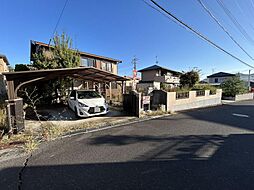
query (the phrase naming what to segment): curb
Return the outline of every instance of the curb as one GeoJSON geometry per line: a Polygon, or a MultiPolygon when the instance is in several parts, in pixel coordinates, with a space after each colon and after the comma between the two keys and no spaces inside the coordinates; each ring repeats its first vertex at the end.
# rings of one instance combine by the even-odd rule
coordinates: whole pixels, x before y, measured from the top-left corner
{"type": "Polygon", "coordinates": [[[119,127],[131,124],[147,121],[154,119],[155,119],[172,115],[174,114],[162,114],[164,115],[152,116],[145,118],[136,118],[132,120],[134,121],[122,121],[126,123],[113,124],[94,128],[92,128],[84,129],[72,132],[68,134],[62,136],[58,139],[62,139],[79,135],[83,134],[92,133],[105,130],[119,127]]]}

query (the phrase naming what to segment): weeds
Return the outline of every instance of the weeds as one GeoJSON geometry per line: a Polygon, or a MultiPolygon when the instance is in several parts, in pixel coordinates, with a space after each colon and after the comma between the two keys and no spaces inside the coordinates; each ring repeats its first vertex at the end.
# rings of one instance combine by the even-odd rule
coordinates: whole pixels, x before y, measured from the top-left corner
{"type": "Polygon", "coordinates": [[[26,153],[30,153],[37,149],[39,144],[39,142],[32,136],[28,136],[27,140],[26,141],[23,146],[23,148],[26,153]]]}

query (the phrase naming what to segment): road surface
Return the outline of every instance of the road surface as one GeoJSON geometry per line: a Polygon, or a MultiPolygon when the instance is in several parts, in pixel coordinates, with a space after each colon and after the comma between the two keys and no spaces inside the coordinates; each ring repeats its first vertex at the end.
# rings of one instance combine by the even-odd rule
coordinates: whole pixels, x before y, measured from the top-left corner
{"type": "MultiPolygon", "coordinates": [[[[48,189],[129,189],[174,189],[178,190],[189,189],[194,190],[203,189],[210,190],[227,189],[232,190],[245,189],[243,190],[254,189],[254,100],[226,105],[189,111],[170,116],[98,132],[74,136],[53,142],[37,151],[29,160],[27,165],[22,174],[22,184],[21,189],[31,189],[35,190],[48,189]]],[[[1,185],[0,189],[17,189],[18,179],[18,173],[21,168],[21,159],[3,164],[0,174],[1,185]]]]}

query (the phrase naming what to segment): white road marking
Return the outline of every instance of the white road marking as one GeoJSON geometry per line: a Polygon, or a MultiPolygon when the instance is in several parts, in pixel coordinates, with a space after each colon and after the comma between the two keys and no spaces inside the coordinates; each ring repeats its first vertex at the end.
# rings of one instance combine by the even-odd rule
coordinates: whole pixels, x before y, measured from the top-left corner
{"type": "Polygon", "coordinates": [[[239,114],[235,113],[231,114],[234,116],[241,117],[249,118],[249,115],[239,114]]]}

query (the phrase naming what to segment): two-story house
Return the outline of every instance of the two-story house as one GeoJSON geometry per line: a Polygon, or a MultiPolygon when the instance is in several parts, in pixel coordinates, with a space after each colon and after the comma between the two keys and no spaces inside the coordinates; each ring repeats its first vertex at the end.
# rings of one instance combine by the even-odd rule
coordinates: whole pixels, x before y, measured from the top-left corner
{"type": "Polygon", "coordinates": [[[176,87],[180,85],[180,77],[181,73],[177,71],[172,70],[156,65],[154,65],[140,70],[137,72],[141,72],[141,79],[138,84],[138,88],[142,88],[145,89],[151,87],[149,88],[156,89],[160,89],[162,83],[163,84],[173,88],[174,87],[176,87]]]}
{"type": "MultiPolygon", "coordinates": [[[[103,56],[93,54],[85,52],[79,51],[80,59],[80,67],[93,67],[112,73],[116,75],[118,74],[118,64],[122,62],[123,61],[103,56]]],[[[116,86],[111,83],[106,84],[106,83],[97,83],[93,81],[75,80],[74,83],[74,88],[79,89],[94,89],[100,92],[105,96],[107,96],[106,93],[106,89],[108,89],[112,87],[110,86],[115,86],[111,88],[113,88],[116,86]]],[[[35,41],[31,41],[31,46],[30,57],[31,57],[30,61],[33,62],[33,56],[36,52],[37,53],[43,49],[46,50],[50,48],[53,48],[53,46],[48,46],[50,45],[41,42],[35,41]]],[[[112,95],[107,95],[110,96],[112,95]]]]}
{"type": "Polygon", "coordinates": [[[209,84],[214,85],[219,85],[225,81],[231,78],[236,76],[236,74],[227,73],[223,72],[220,72],[207,76],[208,82],[209,84]]]}

